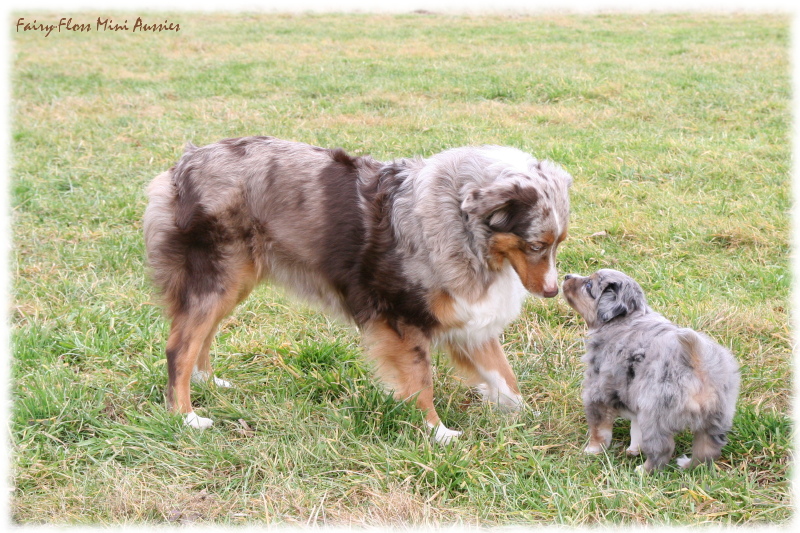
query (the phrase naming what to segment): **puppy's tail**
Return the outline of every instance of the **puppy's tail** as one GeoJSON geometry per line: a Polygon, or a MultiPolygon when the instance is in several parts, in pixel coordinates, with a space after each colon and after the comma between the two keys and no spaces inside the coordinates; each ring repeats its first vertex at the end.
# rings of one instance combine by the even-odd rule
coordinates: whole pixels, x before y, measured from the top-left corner
{"type": "Polygon", "coordinates": [[[702,350],[702,339],[693,331],[689,329],[682,329],[677,332],[677,337],[682,349],[681,354],[684,358],[687,365],[691,367],[700,378],[701,372],[704,377],[706,372],[703,367],[703,363],[701,354],[702,350]]]}
{"type": "Polygon", "coordinates": [[[717,396],[706,366],[703,355],[703,339],[694,331],[690,329],[680,329],[677,335],[680,346],[680,354],[684,361],[691,369],[697,381],[697,389],[692,396],[699,410],[707,412],[714,409],[717,403],[717,396]]]}

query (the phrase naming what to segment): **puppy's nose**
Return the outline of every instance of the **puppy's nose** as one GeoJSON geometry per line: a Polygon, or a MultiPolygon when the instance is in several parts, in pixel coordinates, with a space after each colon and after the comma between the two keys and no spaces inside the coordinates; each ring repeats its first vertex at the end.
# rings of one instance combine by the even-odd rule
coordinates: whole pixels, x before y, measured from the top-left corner
{"type": "Polygon", "coordinates": [[[574,278],[572,277],[576,277],[572,274],[566,274],[564,278],[565,281],[574,278]]]}

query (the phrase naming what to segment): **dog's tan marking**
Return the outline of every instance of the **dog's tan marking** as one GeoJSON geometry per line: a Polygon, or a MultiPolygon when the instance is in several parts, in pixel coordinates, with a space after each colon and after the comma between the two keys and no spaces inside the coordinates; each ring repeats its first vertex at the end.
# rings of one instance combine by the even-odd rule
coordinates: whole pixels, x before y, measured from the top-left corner
{"type": "Polygon", "coordinates": [[[431,311],[439,323],[441,329],[461,328],[464,324],[462,320],[458,319],[456,308],[455,301],[450,294],[444,291],[438,291],[432,297],[430,301],[430,307],[431,311]]]}
{"type": "Polygon", "coordinates": [[[449,344],[447,348],[455,369],[465,378],[467,385],[473,386],[483,383],[486,378],[480,372],[497,372],[505,381],[512,392],[519,395],[519,389],[517,380],[498,339],[494,338],[481,346],[470,350],[449,344]]]}
{"type": "MultiPolygon", "coordinates": [[[[594,327],[597,323],[597,301],[589,297],[586,291],[582,290],[583,283],[586,278],[578,277],[567,279],[562,285],[563,293],[569,304],[587,323],[590,327],[594,327]]],[[[596,282],[596,277],[594,274],[588,278],[596,282]]]]}
{"type": "Polygon", "coordinates": [[[509,233],[497,233],[492,236],[490,240],[489,250],[490,258],[489,264],[492,269],[498,271],[502,268],[504,259],[508,258],[515,270],[519,273],[510,256],[518,254],[524,256],[523,248],[525,244],[523,240],[516,235],[509,233]]]}
{"type": "MultiPolygon", "coordinates": [[[[537,281],[529,272],[531,266],[524,251],[525,241],[518,236],[508,233],[500,233],[492,236],[490,243],[490,254],[492,267],[496,270],[500,270],[504,259],[507,259],[520,278],[526,289],[532,292],[540,292],[541,277],[537,281]],[[531,278],[533,278],[534,283],[531,283],[531,278]]],[[[546,271],[547,264],[545,262],[545,270],[537,269],[537,273],[541,276],[546,271]]]]}
{"type": "Polygon", "coordinates": [[[538,240],[548,245],[551,245],[558,240],[559,243],[567,234],[563,233],[558,236],[562,238],[557,239],[555,232],[551,231],[545,231],[538,240]]]}
{"type": "Polygon", "coordinates": [[[541,294],[544,290],[544,279],[550,268],[549,262],[545,259],[535,262],[527,262],[526,264],[527,268],[525,272],[526,278],[524,278],[520,275],[524,286],[531,292],[537,294],[541,294]]]}
{"type": "MultiPolygon", "coordinates": [[[[520,278],[523,284],[528,291],[535,294],[543,293],[544,279],[550,268],[547,254],[537,261],[531,261],[525,250],[527,245],[525,241],[516,235],[509,233],[497,233],[491,237],[489,250],[490,254],[490,266],[495,270],[502,268],[503,260],[507,259],[520,278]]],[[[542,236],[541,241],[550,247],[556,239],[551,231],[542,236]]]]}
{"type": "Polygon", "coordinates": [[[430,355],[430,339],[417,328],[402,325],[398,325],[399,332],[382,320],[373,320],[364,329],[364,343],[367,357],[374,362],[376,374],[394,393],[395,398],[404,401],[416,396],[415,405],[426,413],[426,420],[431,427],[435,427],[441,422],[433,404],[433,385],[430,355]]]}

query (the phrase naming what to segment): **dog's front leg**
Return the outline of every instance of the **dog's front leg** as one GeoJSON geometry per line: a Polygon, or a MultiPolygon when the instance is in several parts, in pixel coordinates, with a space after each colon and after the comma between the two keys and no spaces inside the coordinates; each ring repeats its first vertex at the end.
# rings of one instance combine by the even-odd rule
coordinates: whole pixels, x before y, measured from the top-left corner
{"type": "Polygon", "coordinates": [[[600,403],[589,403],[585,405],[585,411],[589,429],[589,442],[584,451],[588,454],[597,454],[601,453],[603,449],[607,448],[611,445],[613,423],[617,415],[617,411],[613,408],[606,404],[600,403]]]}
{"type": "Polygon", "coordinates": [[[629,446],[626,451],[627,455],[632,456],[638,456],[640,453],[642,438],[641,428],[635,415],[631,416],[631,425],[630,432],[631,442],[629,446]]]}
{"type": "Polygon", "coordinates": [[[452,362],[457,371],[466,378],[467,384],[477,389],[482,395],[484,400],[491,403],[504,410],[515,411],[523,407],[524,403],[520,394],[516,378],[504,352],[498,338],[494,338],[478,347],[463,347],[450,344],[448,348],[452,362]]]}
{"type": "Polygon", "coordinates": [[[405,401],[415,398],[416,405],[425,412],[427,425],[433,430],[433,439],[437,442],[446,444],[462,433],[449,429],[442,423],[434,407],[433,398],[433,384],[430,351],[431,339],[419,329],[412,326],[396,325],[391,326],[385,321],[375,320],[364,329],[364,337],[367,356],[374,362],[376,375],[393,391],[395,398],[405,401]]]}

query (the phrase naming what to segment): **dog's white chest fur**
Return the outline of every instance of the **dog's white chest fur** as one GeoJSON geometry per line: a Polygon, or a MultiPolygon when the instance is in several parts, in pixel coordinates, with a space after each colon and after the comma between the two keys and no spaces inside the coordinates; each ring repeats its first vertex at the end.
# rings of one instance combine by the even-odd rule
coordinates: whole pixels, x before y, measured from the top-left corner
{"type": "Polygon", "coordinates": [[[509,323],[517,318],[521,310],[522,305],[528,293],[510,264],[506,263],[500,274],[481,299],[471,302],[455,295],[455,316],[463,326],[449,330],[444,337],[445,341],[464,347],[477,347],[498,336],[509,323]]]}

